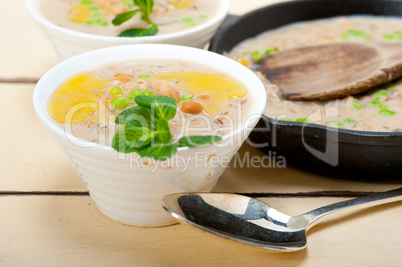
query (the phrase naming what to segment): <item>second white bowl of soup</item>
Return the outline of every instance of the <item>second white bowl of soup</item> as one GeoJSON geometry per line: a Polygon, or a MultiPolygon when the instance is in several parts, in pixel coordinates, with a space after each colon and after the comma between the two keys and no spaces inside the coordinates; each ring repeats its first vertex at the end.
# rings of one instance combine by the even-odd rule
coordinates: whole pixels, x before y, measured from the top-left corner
{"type": "MultiPolygon", "coordinates": [[[[140,10],[136,2],[150,3],[151,1],[115,0],[26,0],[26,8],[38,24],[42,26],[52,43],[61,60],[92,50],[117,45],[153,43],[172,44],[203,48],[210,40],[227,14],[230,4],[230,0],[154,0],[149,17],[149,22],[145,21],[143,13],[138,11],[131,18],[119,25],[113,25],[113,20],[119,14],[140,10]],[[117,37],[125,32],[130,35],[123,37],[117,37]],[[139,29],[134,36],[132,29],[139,29]]],[[[144,9],[151,7],[145,4],[144,9]]]]}
{"type": "Polygon", "coordinates": [[[263,84],[249,69],[230,59],[214,53],[194,48],[168,45],[130,45],[102,49],[80,55],[59,64],[44,75],[36,86],[33,97],[35,111],[42,122],[63,148],[88,190],[97,207],[110,218],[125,224],[140,226],[159,226],[171,224],[175,220],[159,205],[164,195],[177,192],[211,191],[229,162],[260,118],[265,106],[266,96],[263,84]]]}

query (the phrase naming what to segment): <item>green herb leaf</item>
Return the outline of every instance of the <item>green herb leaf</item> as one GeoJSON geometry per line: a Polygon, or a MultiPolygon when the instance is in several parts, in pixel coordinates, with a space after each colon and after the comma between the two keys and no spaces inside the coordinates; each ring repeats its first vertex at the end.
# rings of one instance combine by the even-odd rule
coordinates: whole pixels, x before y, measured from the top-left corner
{"type": "Polygon", "coordinates": [[[147,23],[152,24],[154,24],[153,23],[149,17],[149,16],[152,12],[154,3],[153,0],[134,0],[134,4],[138,6],[139,6],[140,9],[144,19],[147,23]]]}
{"type": "Polygon", "coordinates": [[[156,24],[152,24],[149,28],[134,28],[126,30],[122,32],[117,36],[121,37],[135,37],[152,36],[156,35],[158,31],[158,27],[156,24]]]}
{"type": "Polygon", "coordinates": [[[113,136],[112,145],[113,148],[120,152],[124,153],[128,153],[135,152],[140,148],[147,145],[147,143],[149,143],[148,139],[148,134],[144,135],[144,137],[141,136],[143,136],[143,132],[142,128],[138,127],[125,127],[122,129],[113,136]]]}
{"type": "Polygon", "coordinates": [[[149,108],[154,111],[157,120],[162,119],[168,121],[174,118],[176,113],[177,105],[176,101],[172,98],[167,96],[146,96],[140,95],[135,98],[137,104],[140,106],[144,107],[149,108]]]}
{"type": "Polygon", "coordinates": [[[165,160],[177,152],[177,148],[185,146],[192,147],[197,147],[221,140],[220,136],[196,136],[182,137],[177,144],[173,143],[172,137],[169,126],[168,121],[174,118],[176,114],[177,104],[174,99],[166,96],[149,96],[139,95],[135,97],[135,102],[139,105],[121,112],[116,118],[116,124],[124,125],[122,129],[114,135],[112,142],[112,146],[116,151],[127,153],[136,152],[142,157],[150,157],[159,160],[165,160]]]}
{"type": "Polygon", "coordinates": [[[130,126],[139,127],[145,127],[155,131],[156,127],[156,123],[154,119],[152,117],[151,111],[150,109],[139,106],[134,107],[126,110],[122,112],[116,117],[115,122],[117,124],[126,124],[130,126]]]}
{"type": "Polygon", "coordinates": [[[124,129],[124,134],[119,137],[127,143],[125,144],[133,148],[138,149],[148,145],[150,142],[152,137],[151,130],[145,127],[135,127],[125,126],[124,129]]]}
{"type": "Polygon", "coordinates": [[[168,123],[168,121],[164,120],[159,120],[157,124],[157,127],[160,141],[163,143],[168,143],[172,141],[172,137],[168,123]]]}
{"type": "Polygon", "coordinates": [[[179,147],[197,147],[209,144],[221,140],[222,138],[218,136],[184,136],[178,141],[179,145],[179,147]]]}
{"type": "Polygon", "coordinates": [[[152,144],[137,151],[137,153],[142,157],[147,157],[154,158],[154,159],[162,161],[167,159],[177,152],[177,145],[173,144],[172,142],[168,143],[167,144],[160,141],[153,143],[152,144]]]}
{"type": "Polygon", "coordinates": [[[117,15],[116,16],[112,21],[112,24],[116,26],[118,26],[130,19],[139,12],[140,12],[140,9],[136,9],[138,10],[134,10],[121,13],[117,15]]]}

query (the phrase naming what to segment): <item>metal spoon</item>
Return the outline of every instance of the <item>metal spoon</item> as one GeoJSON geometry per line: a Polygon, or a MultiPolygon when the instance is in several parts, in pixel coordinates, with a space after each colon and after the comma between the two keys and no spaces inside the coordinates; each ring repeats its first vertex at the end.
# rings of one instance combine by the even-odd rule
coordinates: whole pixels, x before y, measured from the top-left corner
{"type": "Polygon", "coordinates": [[[289,252],[301,250],[305,248],[307,244],[306,234],[308,230],[322,219],[328,215],[333,215],[359,208],[359,209],[392,202],[402,200],[402,188],[394,190],[371,195],[328,205],[297,216],[290,216],[282,213],[274,209],[262,201],[244,196],[233,194],[205,193],[183,194],[174,194],[168,195],[163,198],[162,206],[174,217],[195,227],[223,238],[249,245],[269,250],[289,252]]]}

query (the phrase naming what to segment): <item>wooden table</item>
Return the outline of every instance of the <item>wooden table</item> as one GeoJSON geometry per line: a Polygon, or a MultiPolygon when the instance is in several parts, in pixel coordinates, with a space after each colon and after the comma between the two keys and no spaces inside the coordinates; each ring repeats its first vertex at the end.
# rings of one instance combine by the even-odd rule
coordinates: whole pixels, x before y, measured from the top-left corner
{"type": "MultiPolygon", "coordinates": [[[[0,115],[0,266],[400,266],[402,262],[402,204],[395,203],[373,208],[328,220],[312,229],[308,234],[309,244],[306,250],[293,253],[271,253],[217,238],[181,224],[159,228],[143,228],[126,226],[115,222],[101,214],[94,205],[83,184],[65,157],[35,116],[31,101],[32,92],[36,81],[50,68],[58,62],[58,58],[42,31],[27,14],[22,0],[2,0],[3,6],[0,12],[0,85],[1,98],[0,115]]],[[[386,183],[342,180],[314,175],[290,168],[239,168],[232,165],[224,173],[213,191],[219,192],[258,193],[274,207],[290,214],[298,214],[323,205],[343,200],[350,196],[376,191],[382,191],[402,186],[402,181],[391,181],[386,183]]],[[[248,1],[232,0],[231,14],[240,14],[273,2],[269,0],[248,1]]],[[[245,144],[239,153],[243,155],[262,157],[262,153],[245,144]]]]}

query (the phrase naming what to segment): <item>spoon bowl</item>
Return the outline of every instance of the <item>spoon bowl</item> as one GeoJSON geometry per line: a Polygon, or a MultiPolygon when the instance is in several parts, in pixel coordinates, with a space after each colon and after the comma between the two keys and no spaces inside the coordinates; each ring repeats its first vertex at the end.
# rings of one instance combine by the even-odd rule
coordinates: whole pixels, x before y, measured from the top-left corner
{"type": "Polygon", "coordinates": [[[368,207],[391,202],[402,200],[402,188],[391,191],[370,195],[364,197],[331,204],[308,212],[297,216],[289,216],[274,209],[264,202],[259,200],[236,194],[203,193],[181,194],[172,194],[168,195],[163,198],[162,206],[174,217],[183,222],[202,230],[220,237],[240,243],[273,251],[277,251],[290,252],[304,249],[307,245],[307,239],[306,235],[307,231],[321,219],[329,214],[333,215],[353,209],[368,207]]]}

